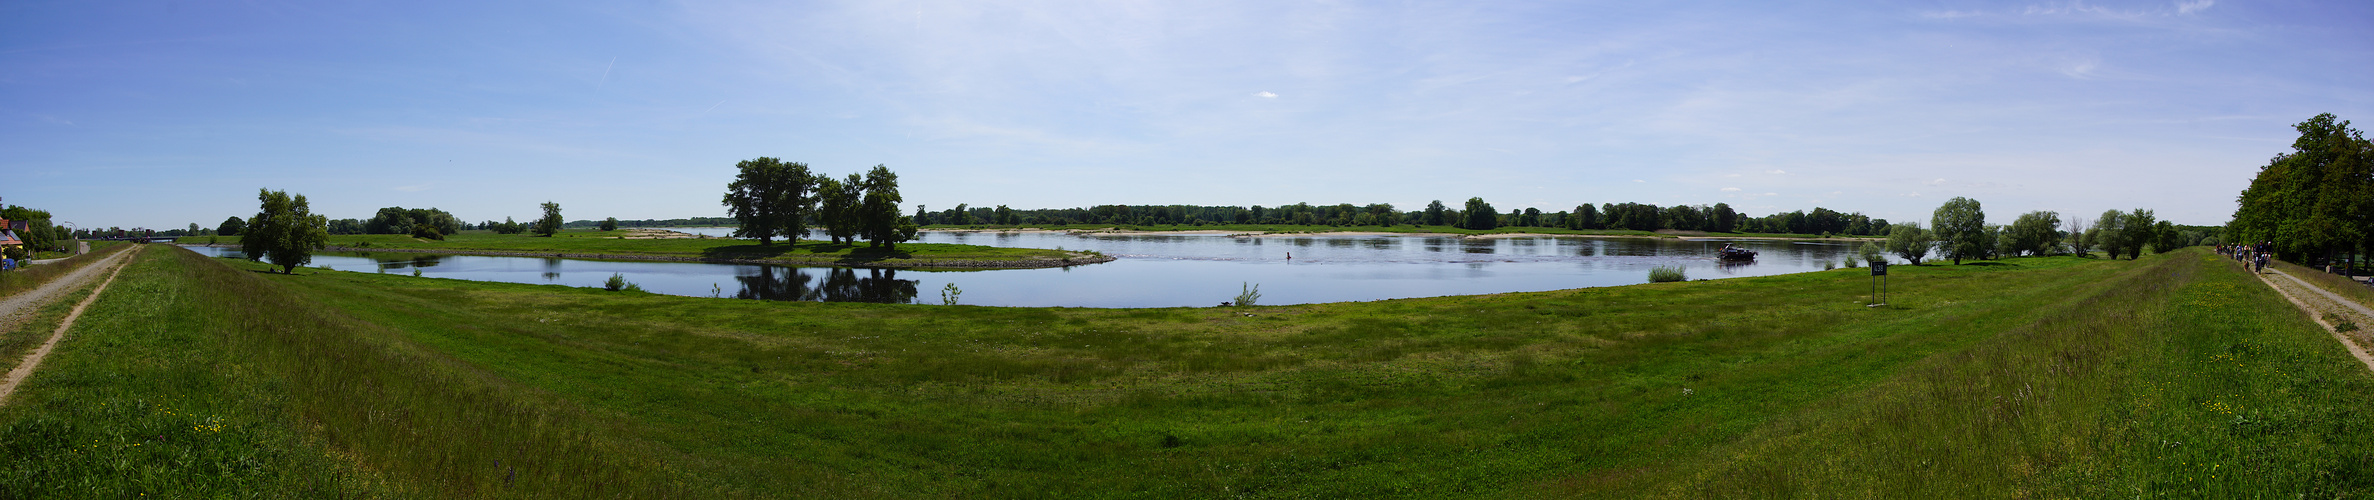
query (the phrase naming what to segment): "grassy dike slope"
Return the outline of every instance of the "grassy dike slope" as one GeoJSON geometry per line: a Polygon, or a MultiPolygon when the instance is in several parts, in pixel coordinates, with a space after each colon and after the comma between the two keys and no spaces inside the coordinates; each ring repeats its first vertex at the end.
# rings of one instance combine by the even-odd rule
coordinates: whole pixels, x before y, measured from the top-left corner
{"type": "Polygon", "coordinates": [[[0,414],[0,497],[101,489],[204,496],[227,491],[433,492],[454,496],[952,497],[1787,496],[2350,496],[2374,487],[2374,415],[2357,408],[2374,396],[2374,379],[2280,297],[2202,251],[2129,260],[2017,259],[1999,265],[1895,267],[1896,307],[1873,310],[1856,303],[1868,282],[1861,270],[1567,291],[1256,308],[1111,310],[794,303],[704,299],[311,270],[297,276],[262,275],[179,250],[151,248],[110,292],[32,382],[0,414]]]}
{"type": "MultiPolygon", "coordinates": [[[[724,238],[622,239],[624,231],[565,230],[552,237],[498,234],[488,231],[466,231],[437,241],[404,235],[332,235],[328,243],[333,251],[389,251],[464,254],[541,256],[606,259],[759,262],[796,265],[901,268],[1018,268],[1051,267],[1104,262],[1112,259],[1092,252],[931,243],[900,243],[893,249],[871,247],[863,243],[839,244],[804,239],[795,246],[781,241],[761,246],[754,241],[724,238]]],[[[177,243],[238,245],[239,236],[181,237],[177,243]]]]}

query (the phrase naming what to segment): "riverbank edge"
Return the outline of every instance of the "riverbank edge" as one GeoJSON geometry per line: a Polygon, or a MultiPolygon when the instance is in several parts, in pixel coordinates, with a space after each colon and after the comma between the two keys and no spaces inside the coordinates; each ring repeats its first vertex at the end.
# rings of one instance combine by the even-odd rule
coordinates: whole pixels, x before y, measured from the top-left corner
{"type": "MultiPolygon", "coordinates": [[[[1110,262],[1118,258],[1099,254],[1066,251],[1071,257],[1056,259],[931,261],[897,260],[858,261],[846,259],[754,259],[638,254],[555,253],[456,249],[412,249],[329,246],[323,251],[372,253],[383,252],[488,256],[543,257],[629,261],[710,263],[715,264],[745,264],[927,270],[986,270],[1059,268],[1110,262]]],[[[176,244],[177,245],[228,248],[241,248],[235,244],[176,244]]]]}

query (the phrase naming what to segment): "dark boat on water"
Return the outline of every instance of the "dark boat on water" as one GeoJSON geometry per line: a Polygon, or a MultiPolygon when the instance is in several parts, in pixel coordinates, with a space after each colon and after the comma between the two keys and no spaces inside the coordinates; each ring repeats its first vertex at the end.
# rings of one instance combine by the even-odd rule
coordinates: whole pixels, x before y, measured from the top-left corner
{"type": "Polygon", "coordinates": [[[1757,252],[1750,250],[1725,245],[1719,252],[1717,258],[1724,261],[1751,261],[1755,259],[1757,252]]]}

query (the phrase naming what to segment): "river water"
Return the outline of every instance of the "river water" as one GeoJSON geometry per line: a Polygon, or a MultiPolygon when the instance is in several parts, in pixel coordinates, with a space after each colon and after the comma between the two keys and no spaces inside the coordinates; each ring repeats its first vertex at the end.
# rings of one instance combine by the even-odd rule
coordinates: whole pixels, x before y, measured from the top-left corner
{"type": "MultiPolygon", "coordinates": [[[[929,271],[791,267],[785,266],[390,253],[324,253],[315,255],[312,266],[351,271],[411,274],[417,270],[423,277],[596,287],[615,273],[651,292],[688,296],[942,304],[944,287],[955,284],[959,304],[1043,307],[1145,307],[1210,306],[1234,299],[1245,287],[1258,285],[1259,304],[1274,305],[1551,290],[1644,283],[1652,266],[1683,266],[1691,280],[1818,271],[1853,254],[1861,242],[1732,241],[1631,238],[1532,237],[1473,239],[1440,236],[1342,235],[1235,237],[1220,235],[1070,235],[1058,233],[966,233],[923,232],[921,242],[1099,251],[1120,260],[1068,268],[978,271],[929,271]],[[1753,263],[1724,264],[1713,257],[1726,242],[1761,252],[1753,263]]],[[[238,256],[237,249],[190,247],[212,256],[238,256]]],[[[725,235],[724,228],[676,229],[697,234],[725,235]]]]}

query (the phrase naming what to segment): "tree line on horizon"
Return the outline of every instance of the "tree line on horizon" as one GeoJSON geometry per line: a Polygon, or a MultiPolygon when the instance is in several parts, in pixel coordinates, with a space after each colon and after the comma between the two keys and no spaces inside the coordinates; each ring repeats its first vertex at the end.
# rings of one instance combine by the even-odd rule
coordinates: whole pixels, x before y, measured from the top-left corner
{"type": "Polygon", "coordinates": [[[2374,145],[2348,122],[2325,112],[2293,126],[2300,134],[2289,152],[2278,154],[2261,167],[2247,188],[2238,195],[2238,206],[2226,229],[2237,243],[2267,243],[2279,259],[2311,265],[2333,263],[2354,255],[2374,254],[2374,145]]]}
{"type": "Polygon", "coordinates": [[[955,208],[935,212],[920,204],[913,217],[919,225],[956,226],[993,225],[1003,226],[1105,224],[1144,226],[1169,225],[1226,225],[1230,224],[1352,226],[1449,226],[1466,229],[1493,229],[1503,227],[1539,227],[1590,230],[1685,231],[1851,235],[1870,236],[1885,235],[1891,226],[1886,220],[1819,207],[1755,217],[1739,213],[1726,204],[1662,206],[1638,203],[1580,204],[1570,211],[1546,212],[1534,207],[1502,213],[1478,196],[1455,208],[1436,200],[1423,209],[1404,211],[1385,203],[1318,205],[1303,203],[1276,206],[1100,205],[1084,208],[1015,210],[1002,204],[993,208],[960,204],[955,208]]]}

